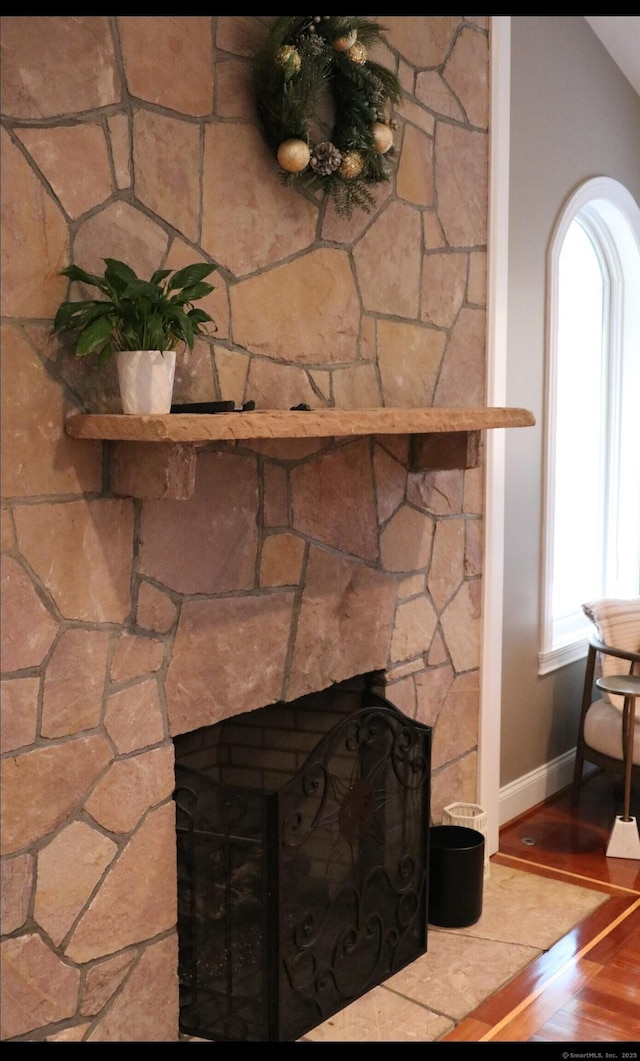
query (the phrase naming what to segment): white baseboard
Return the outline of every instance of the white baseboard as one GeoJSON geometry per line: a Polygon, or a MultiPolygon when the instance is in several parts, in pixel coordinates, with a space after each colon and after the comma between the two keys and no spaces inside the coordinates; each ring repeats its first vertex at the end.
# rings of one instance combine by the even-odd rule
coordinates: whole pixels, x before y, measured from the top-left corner
{"type": "MultiPolygon", "coordinates": [[[[502,787],[499,794],[499,822],[501,826],[512,820],[572,783],[575,758],[575,748],[554,760],[502,787]]],[[[589,764],[585,764],[586,770],[594,769],[589,764]]]]}

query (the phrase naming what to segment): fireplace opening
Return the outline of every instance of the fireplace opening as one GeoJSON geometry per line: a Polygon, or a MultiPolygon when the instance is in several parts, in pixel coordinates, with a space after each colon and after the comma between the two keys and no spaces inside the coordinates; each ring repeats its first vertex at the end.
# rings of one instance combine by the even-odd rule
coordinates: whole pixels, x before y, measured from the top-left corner
{"type": "Polygon", "coordinates": [[[180,1026],[184,1033],[219,1041],[294,1041],[422,954],[427,950],[428,865],[431,729],[410,719],[371,689],[371,676],[363,676],[287,703],[274,704],[175,738],[177,827],[180,1026]]]}

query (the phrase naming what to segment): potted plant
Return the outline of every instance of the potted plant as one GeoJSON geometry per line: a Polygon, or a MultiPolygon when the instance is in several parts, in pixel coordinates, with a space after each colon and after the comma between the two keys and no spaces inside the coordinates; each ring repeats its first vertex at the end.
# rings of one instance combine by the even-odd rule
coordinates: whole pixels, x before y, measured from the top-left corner
{"type": "Polygon", "coordinates": [[[61,303],[54,318],[53,333],[59,335],[68,334],[74,336],[76,356],[80,358],[97,352],[99,364],[115,355],[124,413],[166,413],[170,412],[177,344],[184,343],[192,350],[196,336],[207,334],[206,323],[216,324],[210,314],[192,305],[215,289],[204,279],[218,267],[214,264],[197,263],[178,270],[162,269],[155,271],[149,281],[139,279],[131,267],[116,259],[104,258],[106,269],[102,276],[91,274],[73,264],[61,271],[68,279],[97,289],[101,297],[61,303]]]}

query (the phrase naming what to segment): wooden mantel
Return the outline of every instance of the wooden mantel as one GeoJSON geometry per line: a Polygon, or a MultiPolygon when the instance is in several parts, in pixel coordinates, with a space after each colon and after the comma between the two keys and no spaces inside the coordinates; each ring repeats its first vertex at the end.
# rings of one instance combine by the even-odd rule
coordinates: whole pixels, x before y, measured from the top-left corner
{"type": "Polygon", "coordinates": [[[112,441],[111,488],[117,495],[150,498],[185,499],[192,495],[195,483],[196,448],[208,442],[306,438],[321,438],[391,434],[411,436],[410,458],[412,470],[427,470],[477,467],[480,461],[480,432],[491,429],[534,426],[535,418],[528,409],[505,407],[453,408],[429,407],[423,408],[331,409],[309,410],[260,410],[211,414],[177,413],[162,415],[102,414],[73,414],[66,420],[66,433],[75,438],[112,441]]]}
{"type": "Polygon", "coordinates": [[[274,410],[209,414],[173,413],[164,415],[76,414],[69,417],[66,423],[67,434],[77,438],[83,438],[154,442],[203,442],[217,440],[235,441],[239,440],[346,436],[380,434],[412,434],[462,432],[498,428],[532,426],[536,422],[533,414],[526,409],[489,407],[483,408],[390,408],[366,409],[274,410]]]}

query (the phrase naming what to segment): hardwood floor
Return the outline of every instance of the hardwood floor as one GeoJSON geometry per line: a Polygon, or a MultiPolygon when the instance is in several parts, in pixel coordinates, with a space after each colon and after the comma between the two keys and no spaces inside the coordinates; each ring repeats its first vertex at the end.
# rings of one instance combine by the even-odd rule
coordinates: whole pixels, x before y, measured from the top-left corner
{"type": "MultiPolygon", "coordinates": [[[[569,791],[563,792],[501,829],[499,851],[491,861],[603,891],[611,898],[497,993],[485,1001],[441,1041],[484,1041],[592,1043],[634,1043],[628,1056],[637,1058],[640,1035],[640,861],[605,857],[611,827],[622,806],[622,783],[610,775],[596,773],[583,783],[579,804],[571,806],[569,791]]],[[[632,813],[640,822],[640,793],[634,793],[632,813]]]]}

